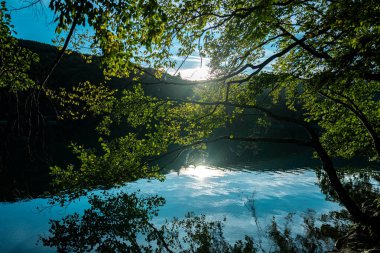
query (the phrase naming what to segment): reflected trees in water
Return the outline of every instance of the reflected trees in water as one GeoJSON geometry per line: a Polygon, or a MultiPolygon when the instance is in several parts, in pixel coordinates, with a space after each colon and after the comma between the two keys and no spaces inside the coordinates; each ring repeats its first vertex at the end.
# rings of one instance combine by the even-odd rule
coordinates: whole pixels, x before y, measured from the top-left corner
{"type": "Polygon", "coordinates": [[[183,219],[173,219],[160,226],[154,223],[154,219],[158,214],[158,210],[165,202],[162,197],[154,196],[145,196],[138,193],[127,193],[123,192],[111,194],[105,192],[100,195],[93,195],[89,197],[90,208],[85,210],[83,214],[76,213],[59,220],[50,220],[50,236],[42,236],[41,241],[46,246],[55,247],[60,252],[184,252],[232,252],[236,253],[243,252],[257,252],[252,238],[246,237],[244,241],[239,241],[232,245],[224,238],[222,221],[208,221],[204,215],[196,216],[190,213],[183,219]]]}
{"type": "MultiPolygon", "coordinates": [[[[55,247],[61,252],[88,252],[92,251],[101,252],[241,252],[323,252],[333,249],[337,240],[337,247],[347,244],[345,234],[360,230],[362,234],[375,232],[365,227],[359,228],[355,226],[348,213],[344,209],[324,214],[317,214],[312,210],[307,210],[299,216],[292,212],[282,220],[273,218],[272,222],[262,229],[264,238],[246,237],[240,241],[232,242],[227,239],[224,234],[224,220],[212,221],[205,216],[189,213],[182,219],[176,218],[168,220],[161,224],[156,220],[161,206],[165,204],[165,200],[160,196],[144,195],[138,192],[133,193],[107,191],[89,196],[90,208],[85,210],[83,214],[76,213],[59,220],[51,220],[50,235],[41,237],[42,243],[46,246],[55,247]]],[[[339,170],[345,187],[356,193],[353,198],[358,201],[369,196],[378,197],[379,171],[363,170],[346,168],[339,170]]],[[[321,171],[317,171],[318,183],[322,191],[330,200],[338,201],[337,196],[331,195],[331,186],[325,183],[327,176],[321,171]]],[[[350,240],[355,247],[363,250],[379,246],[377,240],[373,241],[373,236],[368,236],[367,241],[363,242],[350,240]]],[[[252,211],[253,219],[256,214],[253,196],[247,200],[245,206],[252,211]]],[[[256,226],[261,226],[256,219],[256,226]]]]}

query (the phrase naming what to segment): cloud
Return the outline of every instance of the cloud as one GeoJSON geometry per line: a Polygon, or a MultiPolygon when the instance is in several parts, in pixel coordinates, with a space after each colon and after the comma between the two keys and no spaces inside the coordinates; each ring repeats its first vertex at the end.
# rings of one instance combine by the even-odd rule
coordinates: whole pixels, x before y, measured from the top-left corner
{"type": "Polygon", "coordinates": [[[170,69],[169,68],[168,73],[172,75],[177,74],[179,73],[181,77],[181,78],[194,81],[201,80],[205,80],[209,78],[210,76],[210,68],[208,67],[204,67],[200,68],[190,68],[182,69],[182,68],[176,73],[176,70],[172,69],[170,69]]]}
{"type": "Polygon", "coordinates": [[[205,80],[209,78],[210,74],[210,69],[208,66],[210,59],[206,57],[202,58],[198,56],[194,55],[191,55],[187,57],[185,61],[184,62],[185,57],[181,57],[175,56],[172,58],[177,62],[176,67],[176,69],[170,69],[169,68],[168,73],[172,75],[177,74],[179,73],[183,79],[192,80],[194,81],[199,80],[205,80]]]}

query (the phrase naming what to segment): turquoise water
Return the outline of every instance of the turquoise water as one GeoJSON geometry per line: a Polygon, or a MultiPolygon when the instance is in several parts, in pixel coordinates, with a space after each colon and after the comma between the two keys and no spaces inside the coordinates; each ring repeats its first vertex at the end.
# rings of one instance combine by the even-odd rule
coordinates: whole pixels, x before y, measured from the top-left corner
{"type": "MultiPolygon", "coordinates": [[[[181,218],[189,211],[199,214],[206,214],[209,220],[221,220],[226,217],[225,235],[227,239],[233,241],[241,239],[246,235],[250,235],[256,238],[262,237],[266,227],[275,216],[279,221],[290,212],[295,212],[299,214],[309,208],[313,209],[318,213],[325,213],[332,210],[340,209],[337,203],[327,201],[316,184],[316,176],[314,170],[303,168],[299,168],[283,170],[256,170],[252,165],[241,167],[223,168],[202,165],[195,167],[185,167],[176,172],[169,172],[164,182],[144,180],[140,180],[124,187],[130,192],[141,188],[142,193],[161,195],[166,198],[166,205],[161,208],[159,217],[155,219],[155,223],[160,224],[164,223],[165,219],[170,219],[174,216],[181,218]]],[[[89,206],[85,198],[64,208],[58,207],[48,207],[46,199],[35,199],[14,203],[0,203],[0,252],[55,252],[55,249],[47,248],[37,243],[39,235],[48,235],[49,219],[58,219],[76,211],[80,212],[89,206]]],[[[292,228],[295,232],[302,230],[302,226],[292,228]]]]}

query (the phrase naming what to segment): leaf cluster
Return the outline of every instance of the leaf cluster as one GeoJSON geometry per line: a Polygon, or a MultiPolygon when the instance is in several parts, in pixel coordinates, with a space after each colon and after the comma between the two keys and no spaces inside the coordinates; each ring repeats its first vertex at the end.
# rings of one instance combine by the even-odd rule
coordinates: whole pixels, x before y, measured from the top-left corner
{"type": "Polygon", "coordinates": [[[17,40],[13,36],[13,26],[11,23],[11,17],[6,7],[6,3],[2,0],[0,7],[0,88],[6,88],[9,92],[14,93],[28,89],[35,86],[35,82],[29,77],[28,72],[32,63],[38,62],[39,59],[37,55],[26,49],[19,46],[17,40]]]}

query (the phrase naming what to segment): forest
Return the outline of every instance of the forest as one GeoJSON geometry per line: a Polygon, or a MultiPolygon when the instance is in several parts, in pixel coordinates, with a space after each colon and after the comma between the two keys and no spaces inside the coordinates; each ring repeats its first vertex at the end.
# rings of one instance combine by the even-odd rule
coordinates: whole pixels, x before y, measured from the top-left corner
{"type": "Polygon", "coordinates": [[[380,2],[373,0],[153,0],[129,1],[106,0],[24,0],[0,2],[0,210],[0,238],[0,247],[6,252],[325,252],[379,252],[380,245],[380,2]],[[55,32],[49,44],[18,34],[18,29],[34,29],[31,22],[18,27],[20,14],[41,9],[54,17],[50,24],[55,32]],[[207,70],[207,77],[186,76],[184,68],[197,63],[196,69],[207,70]],[[17,231],[34,226],[38,226],[24,240],[17,231]],[[30,221],[13,218],[17,212],[30,221]],[[37,214],[27,214],[31,207],[38,209],[37,214]]]}

